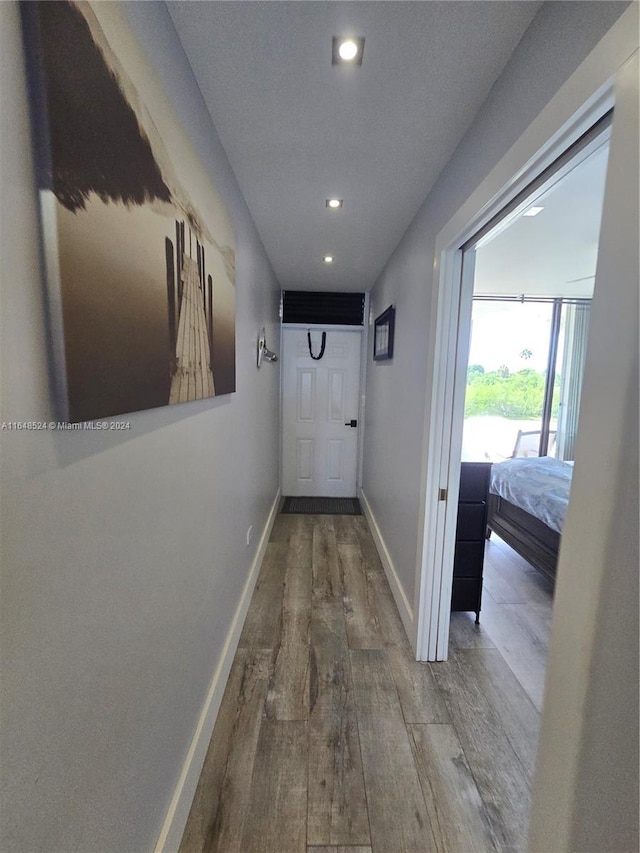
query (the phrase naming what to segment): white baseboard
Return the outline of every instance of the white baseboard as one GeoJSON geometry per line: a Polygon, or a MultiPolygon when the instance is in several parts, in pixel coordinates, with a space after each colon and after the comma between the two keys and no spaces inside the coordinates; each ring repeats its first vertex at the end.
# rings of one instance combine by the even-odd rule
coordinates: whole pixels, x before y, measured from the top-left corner
{"type": "Polygon", "coordinates": [[[212,679],[203,708],[155,848],[155,853],[175,853],[179,848],[213,731],[219,709],[248,609],[276,516],[280,508],[281,496],[279,488],[270,511],[238,605],[234,614],[222,653],[212,679]]]}
{"type": "Polygon", "coordinates": [[[414,614],[397,574],[394,565],[371,507],[363,490],[360,489],[360,500],[367,520],[388,581],[402,621],[408,636],[413,644],[415,635],[414,614]]]}

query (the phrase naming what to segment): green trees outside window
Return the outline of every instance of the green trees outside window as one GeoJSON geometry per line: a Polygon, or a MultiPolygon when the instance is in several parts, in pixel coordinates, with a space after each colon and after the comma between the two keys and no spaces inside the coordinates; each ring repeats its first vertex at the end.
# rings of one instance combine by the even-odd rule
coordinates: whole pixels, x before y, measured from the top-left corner
{"type": "MultiPolygon", "coordinates": [[[[515,420],[540,418],[542,414],[545,382],[545,373],[526,368],[513,373],[504,365],[496,370],[487,372],[482,365],[474,364],[469,366],[467,374],[467,389],[465,403],[465,418],[478,415],[493,415],[515,420]]],[[[559,394],[554,393],[554,403],[552,411],[552,418],[557,418],[559,394]]],[[[556,373],[554,390],[560,387],[560,375],[556,373]]]]}

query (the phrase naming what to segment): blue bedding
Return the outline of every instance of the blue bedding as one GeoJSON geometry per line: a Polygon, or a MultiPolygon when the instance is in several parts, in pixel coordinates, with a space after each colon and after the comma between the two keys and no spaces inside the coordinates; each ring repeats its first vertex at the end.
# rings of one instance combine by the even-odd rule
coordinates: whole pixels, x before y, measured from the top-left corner
{"type": "Polygon", "coordinates": [[[492,465],[492,473],[490,491],[534,516],[561,534],[568,504],[573,467],[572,463],[566,462],[549,457],[521,458],[511,459],[492,465]]]}

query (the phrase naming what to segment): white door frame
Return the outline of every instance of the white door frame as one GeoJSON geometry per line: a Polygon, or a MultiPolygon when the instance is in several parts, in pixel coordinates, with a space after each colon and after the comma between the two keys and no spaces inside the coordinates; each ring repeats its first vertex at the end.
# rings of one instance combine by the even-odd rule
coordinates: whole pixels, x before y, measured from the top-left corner
{"type": "Polygon", "coordinates": [[[420,524],[423,539],[418,551],[416,574],[416,593],[418,618],[416,658],[425,661],[446,660],[448,640],[455,526],[462,440],[462,419],[459,415],[464,401],[464,390],[460,367],[467,360],[473,283],[472,270],[467,269],[462,276],[462,246],[613,107],[615,78],[619,70],[638,48],[637,10],[633,3],[594,49],[435,239],[433,305],[427,359],[433,367],[427,386],[422,471],[422,500],[420,524]],[[438,500],[441,489],[447,489],[447,501],[438,500]]]}

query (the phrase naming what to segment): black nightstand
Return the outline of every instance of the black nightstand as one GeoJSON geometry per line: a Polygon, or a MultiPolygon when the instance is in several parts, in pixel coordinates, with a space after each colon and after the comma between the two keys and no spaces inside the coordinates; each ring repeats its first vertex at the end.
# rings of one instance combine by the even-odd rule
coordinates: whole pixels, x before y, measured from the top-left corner
{"type": "Polygon", "coordinates": [[[488,497],[491,471],[491,463],[461,462],[461,471],[452,591],[451,611],[475,611],[478,624],[481,605],[488,497]]]}

